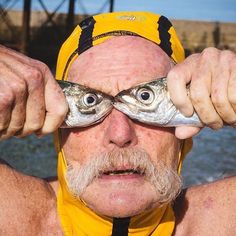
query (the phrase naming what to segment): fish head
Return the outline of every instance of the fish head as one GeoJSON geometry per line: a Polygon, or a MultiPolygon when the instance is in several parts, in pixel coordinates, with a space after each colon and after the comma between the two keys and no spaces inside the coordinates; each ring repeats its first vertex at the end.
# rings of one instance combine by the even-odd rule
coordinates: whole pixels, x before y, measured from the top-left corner
{"type": "Polygon", "coordinates": [[[60,128],[82,127],[86,127],[97,123],[102,121],[109,113],[113,107],[112,105],[113,97],[109,95],[99,91],[79,84],[66,81],[59,81],[59,84],[61,87],[68,103],[69,107],[69,111],[63,124],[60,128]]]}
{"type": "Polygon", "coordinates": [[[160,125],[168,123],[172,116],[174,111],[176,110],[173,104],[170,99],[169,94],[167,90],[167,85],[166,78],[163,78],[155,80],[149,82],[143,83],[129,89],[122,91],[115,96],[114,101],[114,107],[118,110],[124,113],[133,119],[144,123],[151,124],[160,124],[160,125]]]}

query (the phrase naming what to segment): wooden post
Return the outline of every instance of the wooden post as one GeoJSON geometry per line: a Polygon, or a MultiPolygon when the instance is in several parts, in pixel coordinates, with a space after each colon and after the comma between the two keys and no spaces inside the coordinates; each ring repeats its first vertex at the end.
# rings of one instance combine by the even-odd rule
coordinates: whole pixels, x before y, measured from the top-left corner
{"type": "Polygon", "coordinates": [[[75,4],[75,0],[69,0],[69,5],[67,17],[67,26],[66,24],[67,33],[70,33],[74,26],[74,12],[75,4]]]}
{"type": "Polygon", "coordinates": [[[110,12],[113,12],[114,8],[114,0],[110,0],[110,12]]]}
{"type": "Polygon", "coordinates": [[[21,46],[20,47],[21,52],[26,53],[27,53],[28,46],[30,39],[30,20],[31,4],[31,0],[24,0],[23,13],[22,30],[21,46]]]}

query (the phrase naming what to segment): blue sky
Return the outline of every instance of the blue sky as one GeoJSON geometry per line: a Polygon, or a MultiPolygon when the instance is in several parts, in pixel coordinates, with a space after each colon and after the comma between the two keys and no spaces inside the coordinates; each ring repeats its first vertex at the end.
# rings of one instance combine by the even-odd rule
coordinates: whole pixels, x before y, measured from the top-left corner
{"type": "MultiPolygon", "coordinates": [[[[177,19],[204,20],[211,21],[236,22],[236,0],[115,0],[115,11],[150,11],[162,14],[168,17],[168,18],[177,19]]],[[[104,5],[103,11],[108,11],[108,0],[77,0],[76,5],[76,12],[83,13],[85,9],[87,13],[91,14],[95,14],[101,11],[100,10],[104,5]]],[[[59,4],[61,0],[44,0],[49,9],[53,9],[59,4]]],[[[41,8],[39,5],[37,0],[33,0],[33,9],[40,10],[41,8]]],[[[60,11],[65,11],[68,7],[68,1],[60,9],[60,11]]],[[[20,8],[21,0],[18,0],[18,2],[15,6],[15,8],[20,8]]],[[[0,2],[7,2],[3,0],[0,0],[0,2]]]]}

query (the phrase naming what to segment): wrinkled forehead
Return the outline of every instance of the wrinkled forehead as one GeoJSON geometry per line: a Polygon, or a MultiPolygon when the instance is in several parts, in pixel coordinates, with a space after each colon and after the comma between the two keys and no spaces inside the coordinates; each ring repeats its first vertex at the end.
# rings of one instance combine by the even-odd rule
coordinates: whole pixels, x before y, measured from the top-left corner
{"type": "Polygon", "coordinates": [[[172,61],[160,47],[154,43],[144,38],[132,36],[122,36],[118,37],[115,37],[108,40],[103,43],[93,47],[82,53],[70,66],[67,80],[78,83],[109,93],[113,95],[121,90],[129,88],[140,83],[144,82],[165,76],[173,65],[172,61]]]}

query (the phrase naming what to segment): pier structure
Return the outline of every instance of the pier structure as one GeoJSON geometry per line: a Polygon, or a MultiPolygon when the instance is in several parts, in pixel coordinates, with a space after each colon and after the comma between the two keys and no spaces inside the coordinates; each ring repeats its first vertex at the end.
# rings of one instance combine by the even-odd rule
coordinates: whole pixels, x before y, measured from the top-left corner
{"type": "MultiPolygon", "coordinates": [[[[0,21],[5,25],[7,29],[12,35],[14,37],[18,36],[18,41],[10,45],[24,53],[28,53],[28,46],[30,42],[31,38],[31,26],[32,4],[32,0],[9,0],[7,1],[2,1],[0,4],[0,21]],[[19,19],[21,22],[21,30],[20,37],[16,34],[15,27],[14,23],[10,16],[9,12],[13,9],[16,4],[20,2],[22,6],[21,12],[22,11],[21,19],[19,19]]],[[[68,4],[67,10],[63,33],[66,34],[70,33],[74,26],[75,22],[75,14],[76,16],[75,7],[76,4],[82,4],[81,0],[53,0],[56,6],[54,10],[49,11],[47,5],[51,2],[44,0],[33,0],[38,2],[41,7],[41,11],[45,14],[46,18],[41,24],[37,26],[40,31],[42,28],[49,25],[52,26],[51,29],[58,33],[60,27],[55,19],[55,17],[63,5],[68,4]]],[[[105,2],[101,3],[103,8],[109,5],[108,9],[111,13],[114,9],[115,0],[105,0],[105,2]]],[[[84,15],[86,15],[86,8],[82,5],[82,11],[84,11],[84,15]]]]}
{"type": "MultiPolygon", "coordinates": [[[[45,0],[2,0],[0,3],[0,44],[5,45],[37,59],[41,60],[51,66],[55,64],[59,48],[66,38],[72,31],[75,25],[88,16],[91,11],[88,6],[86,0],[53,0],[49,1],[45,0]],[[21,6],[19,9],[19,2],[21,6]],[[14,6],[18,4],[17,8],[14,6]]],[[[195,21],[183,20],[171,20],[183,44],[187,55],[197,52],[201,52],[205,47],[216,47],[220,49],[229,49],[236,52],[236,23],[195,21]]],[[[92,14],[97,14],[103,12],[113,12],[120,2],[112,0],[103,0],[98,4],[97,11],[92,14]]]]}

